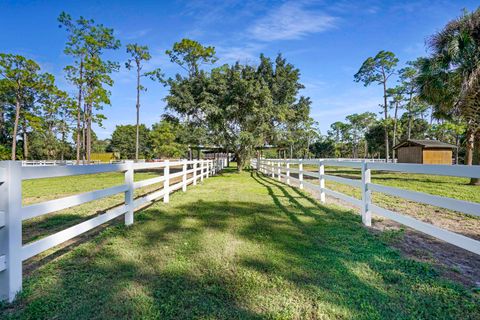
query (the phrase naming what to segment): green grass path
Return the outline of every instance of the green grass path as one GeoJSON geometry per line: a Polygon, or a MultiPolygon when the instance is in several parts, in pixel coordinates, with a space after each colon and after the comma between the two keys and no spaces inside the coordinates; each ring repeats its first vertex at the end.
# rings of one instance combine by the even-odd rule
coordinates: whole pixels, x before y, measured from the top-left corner
{"type": "Polygon", "coordinates": [[[239,173],[227,171],[183,193],[178,192],[171,196],[169,205],[158,202],[136,214],[134,227],[127,228],[121,225],[109,227],[96,237],[33,272],[25,281],[23,293],[15,304],[1,307],[0,318],[29,319],[357,319],[478,319],[480,315],[480,299],[472,293],[441,278],[430,265],[405,259],[362,227],[360,217],[343,208],[321,205],[304,193],[252,172],[239,173]]]}

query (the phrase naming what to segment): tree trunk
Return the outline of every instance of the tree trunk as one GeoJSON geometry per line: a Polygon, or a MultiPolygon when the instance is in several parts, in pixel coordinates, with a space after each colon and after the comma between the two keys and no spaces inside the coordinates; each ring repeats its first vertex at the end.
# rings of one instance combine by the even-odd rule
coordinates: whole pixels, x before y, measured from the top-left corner
{"type": "Polygon", "coordinates": [[[458,134],[456,134],[455,139],[455,146],[456,144],[457,148],[455,148],[455,164],[458,165],[459,163],[459,148],[460,138],[458,134]]]}
{"type": "Polygon", "coordinates": [[[238,172],[242,172],[243,171],[244,161],[240,155],[241,154],[237,152],[236,154],[237,166],[237,170],[238,172]]]}
{"type": "MultiPolygon", "coordinates": [[[[480,130],[477,130],[476,134],[474,138],[474,147],[472,153],[472,164],[475,165],[479,165],[480,163],[480,130]]],[[[471,178],[470,183],[472,185],[476,185],[476,186],[480,185],[480,179],[478,178],[471,178]]]]}
{"type": "Polygon", "coordinates": [[[83,70],[83,60],[82,58],[80,62],[79,75],[79,90],[78,95],[77,116],[77,124],[76,145],[76,160],[77,166],[80,162],[80,155],[81,131],[80,133],[81,125],[81,114],[82,92],[83,70]]]}
{"type": "Polygon", "coordinates": [[[229,152],[229,148],[227,147],[226,149],[227,165],[225,166],[230,167],[230,163],[229,152]]]}
{"type": "Polygon", "coordinates": [[[386,82],[386,78],[383,83],[384,95],[384,116],[385,122],[384,127],[385,135],[384,140],[385,138],[385,157],[387,163],[389,159],[389,148],[388,129],[388,123],[387,125],[388,115],[387,96],[386,82]]]}
{"type": "Polygon", "coordinates": [[[27,126],[26,119],[23,119],[22,131],[23,139],[23,156],[24,160],[28,160],[28,141],[27,130],[27,126]]]}
{"type": "Polygon", "coordinates": [[[410,93],[409,101],[408,116],[409,116],[407,130],[407,139],[411,139],[411,129],[413,117],[412,114],[412,109],[411,111],[412,105],[413,95],[414,94],[410,93]]]}
{"type": "Polygon", "coordinates": [[[89,106],[85,105],[84,106],[82,129],[82,157],[83,163],[85,163],[86,157],[86,131],[88,112],[88,107],[89,106]]]}
{"type": "Polygon", "coordinates": [[[136,111],[136,137],[135,156],[135,160],[138,161],[139,155],[139,120],[140,100],[140,68],[138,64],[137,65],[137,92],[136,111]]]}
{"type": "Polygon", "coordinates": [[[86,153],[87,163],[90,164],[91,160],[91,148],[92,144],[91,139],[91,135],[92,115],[92,106],[88,106],[87,109],[88,114],[87,117],[87,135],[86,140],[87,138],[86,147],[86,153]]]}
{"type": "Polygon", "coordinates": [[[5,129],[4,109],[4,105],[0,106],[0,143],[1,143],[5,142],[6,138],[5,129]]]}
{"type": "Polygon", "coordinates": [[[16,160],[16,140],[18,132],[18,128],[20,113],[21,105],[20,101],[20,97],[17,96],[16,103],[15,119],[14,124],[12,142],[12,147],[11,160],[16,160]]]}
{"type": "Polygon", "coordinates": [[[66,136],[65,129],[65,122],[62,123],[61,142],[62,140],[61,149],[61,158],[62,162],[64,160],[65,150],[65,140],[66,136]]]}
{"type": "MultiPolygon", "coordinates": [[[[395,105],[394,120],[393,140],[393,145],[394,147],[397,143],[397,137],[396,139],[397,133],[397,125],[398,107],[398,101],[395,105]]],[[[392,148],[392,161],[396,160],[395,159],[395,149],[392,148]]]]}
{"type": "Polygon", "coordinates": [[[473,156],[474,140],[474,134],[472,130],[473,129],[468,129],[467,132],[466,150],[465,165],[472,165],[473,156]]]}

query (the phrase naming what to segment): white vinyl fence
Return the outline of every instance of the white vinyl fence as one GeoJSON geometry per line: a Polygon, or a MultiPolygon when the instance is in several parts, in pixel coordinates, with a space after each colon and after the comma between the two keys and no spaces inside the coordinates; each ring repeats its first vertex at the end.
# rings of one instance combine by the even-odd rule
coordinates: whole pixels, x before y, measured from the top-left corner
{"type": "Polygon", "coordinates": [[[293,180],[297,181],[301,189],[305,187],[318,191],[320,195],[320,202],[325,203],[325,194],[342,200],[361,208],[362,220],[365,225],[371,226],[371,216],[372,212],[459,247],[480,255],[480,241],[455,233],[381,207],[372,203],[371,198],[371,192],[377,192],[425,204],[456,211],[469,215],[480,216],[480,204],[471,202],[376,184],[371,182],[371,170],[434,175],[474,178],[480,178],[480,166],[404,164],[373,162],[343,161],[324,159],[252,159],[252,165],[259,171],[271,177],[286,182],[289,186],[293,180]],[[325,174],[325,166],[346,167],[361,169],[361,180],[351,179],[325,174]],[[336,191],[325,188],[325,180],[349,185],[361,189],[363,198],[360,200],[336,191]],[[317,172],[308,171],[304,170],[303,165],[313,165],[319,167],[317,172]],[[318,183],[313,183],[304,179],[304,175],[318,179],[318,183]],[[290,173],[297,173],[299,178],[292,177],[290,173]],[[298,169],[289,167],[292,164],[298,165],[298,169]]]}
{"type": "Polygon", "coordinates": [[[22,288],[22,262],[38,254],[84,233],[124,214],[126,225],[132,225],[134,221],[134,210],[162,197],[164,202],[169,202],[169,194],[178,189],[185,192],[190,184],[196,185],[198,181],[215,174],[224,168],[226,164],[226,159],[214,159],[216,160],[168,161],[152,163],[136,163],[130,162],[119,164],[79,165],[59,166],[22,166],[21,161],[0,161],[0,299],[12,301],[22,288]],[[125,184],[26,206],[22,206],[22,180],[102,173],[108,172],[124,172],[125,178],[125,184]],[[64,230],[25,245],[22,244],[22,221],[103,198],[124,192],[125,197],[125,203],[109,210],[102,214],[64,230]],[[134,172],[141,169],[163,169],[163,175],[145,180],[134,182],[134,172]],[[163,183],[163,189],[154,192],[134,200],[134,190],[158,183],[163,183]],[[181,171],[170,173],[171,167],[177,167],[181,171]],[[181,181],[173,184],[171,180],[182,177],[181,181]]]}

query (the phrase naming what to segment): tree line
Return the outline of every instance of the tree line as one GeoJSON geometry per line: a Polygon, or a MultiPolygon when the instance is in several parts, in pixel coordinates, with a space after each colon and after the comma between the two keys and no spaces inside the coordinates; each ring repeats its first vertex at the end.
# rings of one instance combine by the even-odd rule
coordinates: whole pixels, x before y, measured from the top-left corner
{"type": "Polygon", "coordinates": [[[74,89],[67,92],[58,88],[53,75],[43,72],[36,62],[21,55],[2,53],[0,57],[0,158],[5,159],[74,159],[90,163],[92,151],[119,151],[123,158],[192,157],[192,151],[202,146],[219,147],[235,154],[241,169],[256,149],[267,144],[288,145],[293,152],[306,154],[314,136],[313,121],[309,115],[311,100],[298,94],[303,87],[299,81],[301,72],[280,55],[274,60],[261,54],[258,65],[228,64],[218,66],[215,48],[190,39],[182,39],[164,53],[185,72],[167,78],[160,69],[144,70],[145,62],[151,59],[148,47],[135,43],[126,45],[126,51],[130,57],[125,63],[126,68],[134,72],[136,79],[135,125],[117,126],[110,139],[98,140],[91,126],[95,123],[101,126],[105,117],[102,113],[103,108],[110,105],[110,90],[113,85],[112,74],[120,69],[120,63],[106,58],[106,53],[121,49],[120,40],[115,37],[114,30],[92,20],[81,17],[75,20],[68,13],[61,13],[58,18],[59,26],[66,31],[67,37],[64,53],[71,57],[71,63],[64,68],[66,79],[74,89]],[[148,128],[140,122],[141,96],[146,89],[143,83],[145,77],[169,88],[169,94],[165,97],[168,113],[164,114],[161,121],[148,128]]]}
{"type": "Polygon", "coordinates": [[[310,151],[316,157],[371,157],[396,158],[394,146],[402,140],[411,139],[432,139],[441,140],[458,146],[455,152],[456,163],[479,164],[480,138],[480,8],[472,12],[465,12],[459,17],[451,21],[441,30],[426,40],[431,55],[407,62],[403,68],[398,67],[399,60],[394,53],[387,51],[380,51],[375,56],[367,58],[354,76],[354,81],[362,83],[366,86],[379,85],[382,89],[382,100],[380,116],[372,112],[348,115],[344,121],[332,123],[329,131],[313,144],[310,151]]]}

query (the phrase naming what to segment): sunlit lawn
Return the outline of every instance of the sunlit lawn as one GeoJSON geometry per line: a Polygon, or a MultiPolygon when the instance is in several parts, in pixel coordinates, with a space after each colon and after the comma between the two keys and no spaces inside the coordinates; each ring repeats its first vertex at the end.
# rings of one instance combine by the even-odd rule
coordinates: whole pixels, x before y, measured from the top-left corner
{"type": "MultiPolygon", "coordinates": [[[[213,177],[184,193],[178,192],[171,196],[169,204],[158,202],[136,214],[134,227],[126,228],[120,223],[109,227],[92,239],[34,271],[25,280],[23,293],[15,304],[3,307],[0,317],[16,319],[283,319],[477,319],[480,312],[480,299],[471,292],[441,278],[430,265],[405,259],[362,226],[360,217],[352,212],[338,207],[322,206],[305,194],[254,173],[228,171],[224,175],[213,177]]],[[[72,180],[81,189],[79,180],[72,180]]],[[[68,189],[59,187],[58,193],[68,189]]]]}

